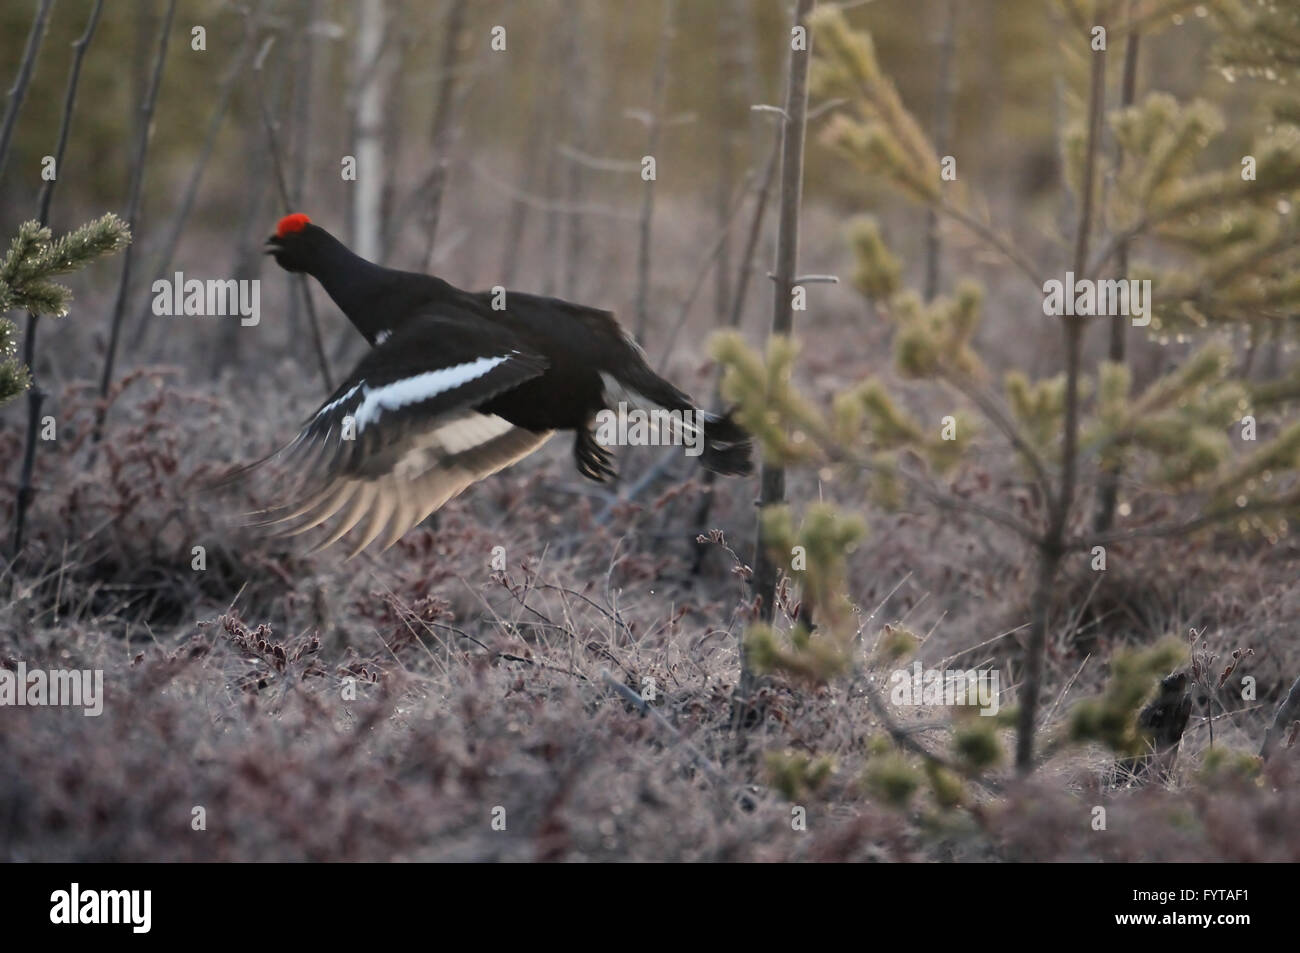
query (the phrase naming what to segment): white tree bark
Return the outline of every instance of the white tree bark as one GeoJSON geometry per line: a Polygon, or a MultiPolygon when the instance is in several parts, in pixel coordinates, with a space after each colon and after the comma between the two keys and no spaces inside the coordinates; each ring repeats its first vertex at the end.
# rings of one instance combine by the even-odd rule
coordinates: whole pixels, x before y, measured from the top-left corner
{"type": "Polygon", "coordinates": [[[378,61],[384,32],[383,0],[360,0],[356,5],[357,25],[353,69],[356,108],[354,132],[354,153],[356,160],[356,180],[353,184],[353,205],[354,245],[356,252],[365,259],[378,260],[381,255],[381,205],[383,190],[383,85],[378,61]]]}

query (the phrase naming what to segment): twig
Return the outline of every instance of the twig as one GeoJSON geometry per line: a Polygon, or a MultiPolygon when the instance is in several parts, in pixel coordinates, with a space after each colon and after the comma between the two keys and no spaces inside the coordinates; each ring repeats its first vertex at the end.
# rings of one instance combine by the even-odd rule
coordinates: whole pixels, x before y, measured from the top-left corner
{"type": "MultiPolygon", "coordinates": [[[[955,81],[956,71],[954,67],[957,0],[947,0],[942,31],[939,38],[937,87],[934,126],[934,141],[936,149],[941,156],[947,153],[951,136],[951,107],[957,92],[955,81]]],[[[937,294],[939,289],[942,245],[938,212],[931,206],[926,214],[924,299],[930,302],[937,294]]]]}
{"type": "MultiPolygon", "coordinates": [[[[293,145],[293,169],[292,180],[289,184],[291,194],[290,205],[293,209],[301,209],[309,170],[312,165],[313,145],[316,141],[311,124],[314,70],[314,53],[317,41],[316,31],[311,28],[318,16],[317,0],[299,0],[302,18],[294,51],[292,72],[294,79],[288,101],[289,142],[293,145]]],[[[290,340],[299,340],[301,335],[300,318],[302,295],[290,294],[288,304],[286,325],[290,340]]],[[[389,154],[397,155],[398,151],[394,149],[389,154]]]]}
{"type": "Polygon", "coordinates": [[[624,495],[615,497],[607,503],[606,507],[595,518],[595,524],[604,525],[610,519],[613,510],[617,505],[634,500],[661,475],[663,474],[677,457],[677,448],[669,447],[662,453],[657,461],[643,473],[624,495]]]}
{"type": "MultiPolygon", "coordinates": [[[[143,179],[153,118],[156,107],[177,0],[169,0],[158,36],[158,41],[149,84],[142,104],[138,136],[133,154],[128,198],[127,225],[135,235],[142,195],[143,179]]],[[[113,374],[117,349],[129,291],[134,249],[137,243],[133,242],[123,250],[123,263],[116,300],[112,314],[109,340],[100,382],[99,392],[101,399],[107,397],[113,374]]],[[[107,403],[97,412],[93,440],[96,444],[101,439],[104,416],[108,407],[107,403]]]]}
{"type": "MultiPolygon", "coordinates": [[[[292,212],[291,198],[273,122],[268,106],[259,63],[254,70],[260,112],[275,173],[275,180],[285,213],[292,212]]],[[[309,327],[323,383],[327,393],[333,391],[332,376],[324,349],[320,327],[305,275],[299,274],[297,278],[297,288],[302,297],[308,318],[309,327]]]]}
{"type": "MultiPolygon", "coordinates": [[[[740,786],[731,781],[694,744],[684,737],[658,709],[648,703],[637,693],[614,678],[606,669],[602,669],[600,675],[603,682],[643,716],[648,716],[671,737],[674,743],[680,746],[715,785],[738,791],[740,786]]],[[[749,793],[741,792],[736,796],[746,810],[752,809],[756,803],[749,793]]]]}
{"type": "Polygon", "coordinates": [[[1088,662],[1092,656],[1090,652],[1082,661],[1074,673],[1062,688],[1051,708],[1046,712],[1041,720],[1042,725],[1050,724],[1052,718],[1088,662]]]}
{"type": "Polygon", "coordinates": [[[53,0],[41,0],[34,17],[14,84],[8,92],[8,102],[0,132],[0,173],[3,172],[17,119],[25,98],[48,22],[53,0]]]}
{"type": "Polygon", "coordinates": [[[559,143],[555,148],[556,154],[569,160],[575,164],[592,171],[619,173],[628,173],[639,172],[642,163],[634,159],[608,158],[594,155],[583,151],[567,143],[559,143]]]}
{"type": "Polygon", "coordinates": [[[682,300],[677,318],[667,337],[656,368],[662,373],[667,361],[674,349],[676,340],[687,319],[709,273],[716,266],[720,268],[720,259],[730,236],[731,226],[744,203],[750,182],[747,181],[731,203],[712,246],[701,262],[687,294],[682,300]]]}
{"type": "MultiPolygon", "coordinates": [[[[1032,624],[1026,656],[1024,681],[1017,729],[1016,768],[1023,775],[1030,773],[1035,765],[1033,751],[1038,703],[1042,684],[1051,594],[1064,549],[1063,545],[1078,479],[1079,457],[1078,451],[1083,319],[1062,318],[1065,341],[1065,369],[1066,377],[1060,490],[1049,518],[1049,526],[1038,552],[1039,569],[1032,600],[1032,624]]],[[[1095,183],[1102,133],[1105,91],[1106,55],[1105,51],[1093,51],[1092,55],[1088,115],[1088,130],[1081,189],[1081,209],[1076,235],[1074,258],[1074,273],[1085,277],[1093,222],[1095,183]]]]}
{"type": "Polygon", "coordinates": [[[1024,623],[1004,631],[993,637],[975,645],[962,649],[942,660],[936,667],[940,669],[947,669],[951,662],[964,655],[992,644],[1027,627],[1028,623],[1024,623]]]}
{"type": "MultiPolygon", "coordinates": [[[[222,80],[200,151],[181,195],[181,199],[172,219],[153,270],[154,274],[163,275],[167,273],[194,204],[204,172],[216,145],[217,137],[232,100],[236,82],[243,74],[248,58],[252,51],[252,37],[246,34],[243,46],[222,80]]],[[[135,352],[142,346],[149,328],[152,309],[150,300],[145,303],[128,343],[130,349],[135,352]]]]}
{"type": "MultiPolygon", "coordinates": [[[[567,50],[568,59],[563,80],[569,89],[599,91],[582,97],[570,96],[563,99],[569,114],[565,117],[571,133],[581,147],[589,147],[594,140],[593,131],[599,117],[607,110],[613,84],[605,80],[602,67],[607,61],[582,37],[591,26],[582,6],[578,5],[565,17],[564,44],[567,50]]],[[[577,216],[569,216],[560,224],[565,232],[563,242],[556,245],[555,251],[563,254],[560,294],[570,297],[578,296],[583,271],[590,263],[589,247],[590,231],[587,221],[577,216]]],[[[590,179],[580,162],[574,160],[566,170],[557,169],[555,174],[565,174],[565,199],[574,204],[580,202],[590,179]]],[[[563,156],[564,145],[560,144],[555,150],[556,157],[563,156]]]]}
{"type": "MultiPolygon", "coordinates": [[[[809,71],[812,42],[807,24],[816,0],[798,0],[793,23],[805,31],[808,39],[803,49],[795,49],[791,42],[782,135],[781,198],[773,293],[772,337],[789,336],[793,329],[792,286],[798,269],[799,235],[809,71]]],[[[785,500],[785,468],[764,462],[760,466],[760,491],[754,561],[753,593],[760,599],[759,620],[769,624],[773,616],[777,567],[770,552],[763,528],[763,511],[785,500]]],[[[747,696],[752,681],[745,650],[741,645],[742,672],[737,691],[747,696]]]]}
{"type": "Polygon", "coordinates": [[[448,153],[451,147],[455,105],[454,96],[460,40],[469,6],[467,0],[451,0],[451,8],[445,25],[440,62],[441,73],[435,99],[430,148],[434,156],[425,216],[426,245],[423,260],[426,271],[432,269],[435,240],[441,216],[442,201],[447,177],[448,153]]]}
{"type": "Polygon", "coordinates": [[[469,166],[470,173],[495,190],[511,198],[522,205],[539,211],[554,212],[570,215],[592,215],[627,221],[639,221],[639,215],[635,212],[597,203],[572,203],[561,200],[555,200],[532,193],[512,185],[490,174],[479,164],[469,166]]]}
{"type": "Polygon", "coordinates": [[[1181,536],[1237,516],[1276,512],[1300,506],[1300,493],[1293,493],[1284,497],[1249,502],[1244,506],[1230,504],[1210,510],[1191,519],[1176,523],[1159,523],[1084,537],[1074,537],[1065,542],[1066,548],[1073,550],[1089,550],[1095,546],[1146,538],[1159,538],[1173,536],[1181,536]]]}
{"type": "MultiPolygon", "coordinates": [[[[780,154],[782,137],[778,128],[767,160],[742,256],[727,325],[732,328],[739,327],[747,298],[756,250],[761,234],[780,154]]],[[[693,526],[702,530],[706,528],[714,497],[713,486],[718,476],[711,471],[706,471],[703,478],[704,490],[693,518],[693,526]]],[[[715,368],[711,405],[717,407],[721,401],[720,385],[722,378],[722,367],[715,368]]],[[[707,546],[697,545],[692,571],[692,575],[698,575],[702,568],[707,546]]]]}
{"type": "Polygon", "coordinates": [[[1051,511],[1057,504],[1051,481],[1042,458],[992,395],[987,393],[973,380],[963,375],[953,374],[948,378],[958,390],[974,403],[989,420],[1001,431],[1018,453],[1030,467],[1040,488],[1043,492],[1047,509],[1051,511]]]}
{"type": "Polygon", "coordinates": [[[1020,271],[1035,289],[1041,292],[1042,281],[1039,269],[1008,239],[964,210],[947,202],[940,201],[934,207],[941,214],[954,220],[997,251],[1020,271]]]}
{"type": "MultiPolygon", "coordinates": [[[[26,515],[33,498],[32,478],[41,408],[46,394],[34,372],[39,314],[29,311],[23,350],[23,362],[33,376],[28,395],[28,416],[22,462],[15,502],[14,526],[12,540],[12,556],[15,560],[23,547],[26,515]]],[[[56,148],[54,154],[56,177],[44,181],[39,198],[38,220],[42,226],[47,226],[57,174],[61,168],[69,136],[83,60],[97,27],[104,0],[96,0],[83,33],[73,45],[74,53],[66,89],[56,148]]],[[[0,157],[4,147],[0,146],[0,157]]]]}
{"type": "MultiPolygon", "coordinates": [[[[1009,530],[1026,541],[1035,545],[1041,545],[1043,540],[1040,532],[1007,511],[953,495],[935,487],[919,475],[899,465],[895,465],[888,471],[900,478],[930,502],[944,509],[971,513],[1009,530]]],[[[868,473],[880,473],[883,467],[850,450],[833,445],[823,436],[814,435],[829,461],[856,466],[868,473]]]]}
{"type": "Polygon", "coordinates": [[[635,337],[637,341],[644,342],[649,320],[649,290],[651,266],[651,248],[658,155],[662,131],[662,117],[665,105],[668,67],[674,29],[676,0],[663,0],[663,18],[652,83],[650,114],[647,119],[647,154],[656,164],[656,175],[645,181],[640,216],[635,307],[636,318],[635,337]]]}
{"type": "Polygon", "coordinates": [[[861,672],[856,672],[854,682],[860,685],[870,708],[880,721],[886,732],[898,747],[916,754],[924,760],[936,766],[955,773],[977,783],[998,794],[1002,789],[1002,784],[982,776],[966,766],[954,763],[943,757],[934,753],[914,739],[909,731],[896,723],[890,714],[888,707],[879,694],[861,672]]]}
{"type": "MultiPolygon", "coordinates": [[[[1123,465],[1118,461],[1112,466],[1103,465],[1098,490],[1098,502],[1094,520],[1094,530],[1102,533],[1112,527],[1117,504],[1123,465]]],[[[1135,28],[1127,35],[1121,91],[1121,108],[1131,107],[1135,100],[1140,31],[1135,28]]],[[[1126,339],[1128,320],[1125,315],[1115,314],[1111,319],[1108,361],[1123,366],[1126,356],[1126,339]]],[[[1126,240],[1117,249],[1117,273],[1121,280],[1126,278],[1129,266],[1129,244],[1126,240]]],[[[1122,143],[1117,138],[1115,168],[1121,170],[1126,162],[1122,143]]],[[[1131,24],[1135,13],[1135,0],[1129,0],[1128,17],[1131,24]]]]}

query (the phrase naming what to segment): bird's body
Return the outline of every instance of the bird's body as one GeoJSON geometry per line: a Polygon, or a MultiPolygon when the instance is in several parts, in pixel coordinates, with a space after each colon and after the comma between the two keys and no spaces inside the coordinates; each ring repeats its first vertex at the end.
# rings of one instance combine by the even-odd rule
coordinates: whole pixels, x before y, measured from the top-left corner
{"type": "Polygon", "coordinates": [[[1155,698],[1142,708],[1137,717],[1137,733],[1148,749],[1145,753],[1119,762],[1117,776],[1134,781],[1144,780],[1154,764],[1162,778],[1167,778],[1173,769],[1182,737],[1189,721],[1192,705],[1192,698],[1188,691],[1190,679],[1187,673],[1179,671],[1164,677],[1161,681],[1155,698]]]}
{"type": "Polygon", "coordinates": [[[1187,673],[1179,671],[1163,678],[1157,696],[1139,712],[1138,727],[1141,734],[1148,739],[1157,752],[1163,752],[1177,747],[1189,721],[1192,703],[1188,689],[1190,680],[1187,673]]]}
{"type": "Polygon", "coordinates": [[[592,428],[597,414],[622,396],[697,419],[704,466],[721,473],[749,473],[751,448],[748,435],[728,418],[701,413],[688,396],[657,375],[611,313],[558,299],[502,290],[465,292],[434,276],[385,268],[360,258],[304,215],[283,218],[267,249],[283,268],[313,275],[372,347],[355,369],[311,417],[281,455],[298,465],[300,481],[292,503],[273,512],[275,522],[296,533],[335,520],[325,546],[356,528],[360,536],[354,553],[381,536],[386,546],[470,484],[527,456],[558,430],[575,431],[574,453],[580,473],[599,481],[613,475],[610,454],[595,439],[592,428]]]}

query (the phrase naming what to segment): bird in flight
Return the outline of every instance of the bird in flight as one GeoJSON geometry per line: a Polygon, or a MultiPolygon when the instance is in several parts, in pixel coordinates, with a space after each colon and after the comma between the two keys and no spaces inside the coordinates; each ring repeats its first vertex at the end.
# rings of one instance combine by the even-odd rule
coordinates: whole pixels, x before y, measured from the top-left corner
{"type": "Polygon", "coordinates": [[[627,335],[610,312],[557,299],[516,292],[466,292],[434,276],[386,268],[361,258],[304,214],[282,217],[265,249],[284,270],[312,275],[372,347],[343,382],[308,419],[290,444],[246,470],[277,458],[292,476],[287,500],[262,514],[282,533],[297,534],[324,526],[320,549],[350,535],[351,557],[378,539],[384,549],[470,485],[515,463],[537,449],[558,430],[574,431],[573,451],[578,471],[601,482],[614,475],[613,460],[592,429],[598,413],[623,401],[671,412],[699,439],[701,464],[719,475],[751,473],[751,437],[729,417],[703,413],[687,395],[651,370],[640,347],[627,335]]]}

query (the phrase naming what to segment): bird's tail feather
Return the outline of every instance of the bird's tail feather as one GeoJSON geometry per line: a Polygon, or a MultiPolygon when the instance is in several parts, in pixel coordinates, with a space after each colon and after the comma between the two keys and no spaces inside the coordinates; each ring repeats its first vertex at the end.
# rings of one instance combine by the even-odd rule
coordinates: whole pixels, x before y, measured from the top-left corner
{"type": "Polygon", "coordinates": [[[689,396],[654,372],[640,359],[607,385],[614,384],[621,390],[643,398],[643,402],[675,411],[689,412],[700,415],[697,419],[703,419],[703,449],[700,461],[705,468],[721,475],[744,475],[753,472],[753,447],[751,435],[735,422],[731,410],[721,416],[700,411],[689,396]]]}
{"type": "Polygon", "coordinates": [[[732,410],[721,416],[704,414],[704,449],[700,460],[705,468],[721,475],[746,475],[753,471],[753,447],[751,435],[732,420],[732,410]]]}

